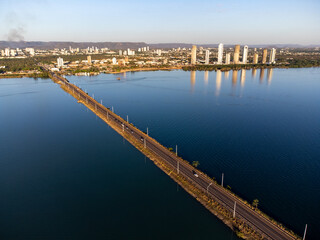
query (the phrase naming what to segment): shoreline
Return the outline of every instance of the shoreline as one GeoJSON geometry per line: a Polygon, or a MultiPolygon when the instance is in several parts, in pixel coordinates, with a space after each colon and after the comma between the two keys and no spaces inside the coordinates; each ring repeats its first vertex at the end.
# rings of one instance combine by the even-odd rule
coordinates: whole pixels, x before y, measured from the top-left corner
{"type": "MultiPolygon", "coordinates": [[[[121,69],[120,71],[88,72],[82,72],[83,74],[72,73],[67,73],[59,72],[59,74],[67,76],[93,76],[103,74],[121,74],[131,72],[166,71],[180,70],[185,71],[210,71],[210,72],[219,70],[223,72],[232,71],[246,70],[259,69],[289,69],[312,68],[319,68],[320,66],[306,66],[296,67],[288,65],[265,65],[267,64],[262,65],[256,64],[258,65],[250,65],[248,64],[244,65],[239,64],[235,65],[196,65],[192,66],[185,65],[169,67],[163,67],[159,68],[155,67],[145,68],[121,69]]],[[[0,78],[21,78],[25,77],[34,78],[50,78],[43,73],[12,73],[8,74],[4,73],[0,74],[0,78]]]]}

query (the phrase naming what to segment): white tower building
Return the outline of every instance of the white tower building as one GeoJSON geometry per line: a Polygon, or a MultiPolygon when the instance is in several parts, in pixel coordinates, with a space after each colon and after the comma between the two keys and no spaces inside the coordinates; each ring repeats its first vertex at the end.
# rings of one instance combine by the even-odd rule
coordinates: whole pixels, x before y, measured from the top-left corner
{"type": "Polygon", "coordinates": [[[191,54],[191,64],[194,65],[196,64],[196,60],[197,48],[194,44],[192,47],[191,54]]]}
{"type": "Polygon", "coordinates": [[[247,64],[248,51],[248,47],[246,44],[243,49],[243,59],[242,63],[245,64],[247,64]]]}
{"type": "Polygon", "coordinates": [[[275,63],[275,60],[276,50],[277,49],[273,48],[272,47],[269,59],[269,63],[271,64],[275,63]]]}
{"type": "Polygon", "coordinates": [[[10,48],[5,48],[5,56],[9,57],[10,55],[10,48]]]}
{"type": "Polygon", "coordinates": [[[221,42],[218,47],[218,62],[216,63],[221,64],[222,64],[223,56],[223,45],[221,42]]]}

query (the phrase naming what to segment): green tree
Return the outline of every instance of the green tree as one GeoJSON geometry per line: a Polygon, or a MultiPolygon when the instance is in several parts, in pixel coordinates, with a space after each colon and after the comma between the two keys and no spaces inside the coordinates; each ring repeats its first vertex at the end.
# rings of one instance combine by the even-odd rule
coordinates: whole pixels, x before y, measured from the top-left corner
{"type": "Polygon", "coordinates": [[[252,205],[253,207],[258,208],[259,200],[258,199],[254,199],[252,205]]]}
{"type": "Polygon", "coordinates": [[[199,161],[193,161],[192,164],[192,166],[197,167],[200,165],[199,161]]]}

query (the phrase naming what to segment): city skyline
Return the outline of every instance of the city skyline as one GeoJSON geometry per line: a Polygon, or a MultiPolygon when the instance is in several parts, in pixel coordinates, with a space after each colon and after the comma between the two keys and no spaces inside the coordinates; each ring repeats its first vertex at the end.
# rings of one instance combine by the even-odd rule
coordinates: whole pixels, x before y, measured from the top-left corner
{"type": "Polygon", "coordinates": [[[3,0],[0,4],[0,18],[3,23],[0,27],[0,40],[51,41],[90,41],[133,42],[164,43],[175,42],[199,44],[209,44],[222,42],[227,45],[236,43],[252,45],[257,44],[319,44],[320,34],[320,28],[318,24],[320,17],[318,13],[320,9],[320,2],[312,0],[302,2],[296,1],[271,1],[267,4],[263,1],[246,1],[239,3],[233,0],[227,1],[204,1],[195,8],[191,1],[177,1],[173,2],[163,1],[161,3],[141,0],[136,2],[124,1],[120,3],[113,1],[95,1],[88,5],[85,1],[69,1],[65,3],[61,1],[38,1],[34,0],[26,1],[17,0],[13,1],[3,0]],[[241,24],[231,24],[236,22],[241,24]]]}

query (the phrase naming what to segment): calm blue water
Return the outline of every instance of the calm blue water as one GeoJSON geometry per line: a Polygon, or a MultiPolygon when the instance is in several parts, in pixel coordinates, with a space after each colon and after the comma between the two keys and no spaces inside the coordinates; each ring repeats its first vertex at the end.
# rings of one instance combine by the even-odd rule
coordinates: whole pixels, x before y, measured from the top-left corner
{"type": "Polygon", "coordinates": [[[235,234],[219,220],[202,207],[199,203],[180,188],[165,174],[133,147],[83,106],[48,79],[38,80],[24,78],[22,79],[0,79],[0,239],[20,240],[33,239],[46,240],[69,239],[218,239],[236,240],[235,234]]]}
{"type": "MultiPolygon", "coordinates": [[[[151,239],[162,239],[170,237],[178,239],[236,239],[232,232],[181,189],[147,159],[100,120],[49,80],[17,79],[0,79],[0,237],[7,239],[151,239]]],[[[320,68],[305,69],[285,69],[224,72],[192,72],[176,71],[140,72],[115,75],[102,75],[91,77],[67,77],[109,107],[113,106],[116,113],[132,122],[142,130],[149,128],[149,134],[166,146],[174,148],[177,143],[180,156],[189,161],[199,160],[199,168],[220,182],[222,172],[225,176],[224,183],[231,186],[232,190],[250,202],[257,197],[260,202],[258,207],[302,236],[306,222],[308,226],[307,239],[319,239],[320,192],[320,68]]]]}
{"type": "Polygon", "coordinates": [[[116,112],[125,118],[129,114],[129,120],[144,131],[148,126],[150,134],[166,146],[173,147],[177,144],[181,156],[189,161],[198,160],[202,170],[220,181],[222,172],[225,176],[225,184],[230,185],[233,191],[250,202],[256,198],[261,202],[258,207],[302,236],[305,224],[308,223],[307,239],[318,239],[320,232],[318,225],[320,212],[320,68],[310,68],[308,69],[282,69],[247,71],[213,72],[188,72],[180,71],[140,72],[115,75],[101,75],[93,77],[70,77],[70,82],[75,82],[109,107],[113,106],[116,112]]]}

